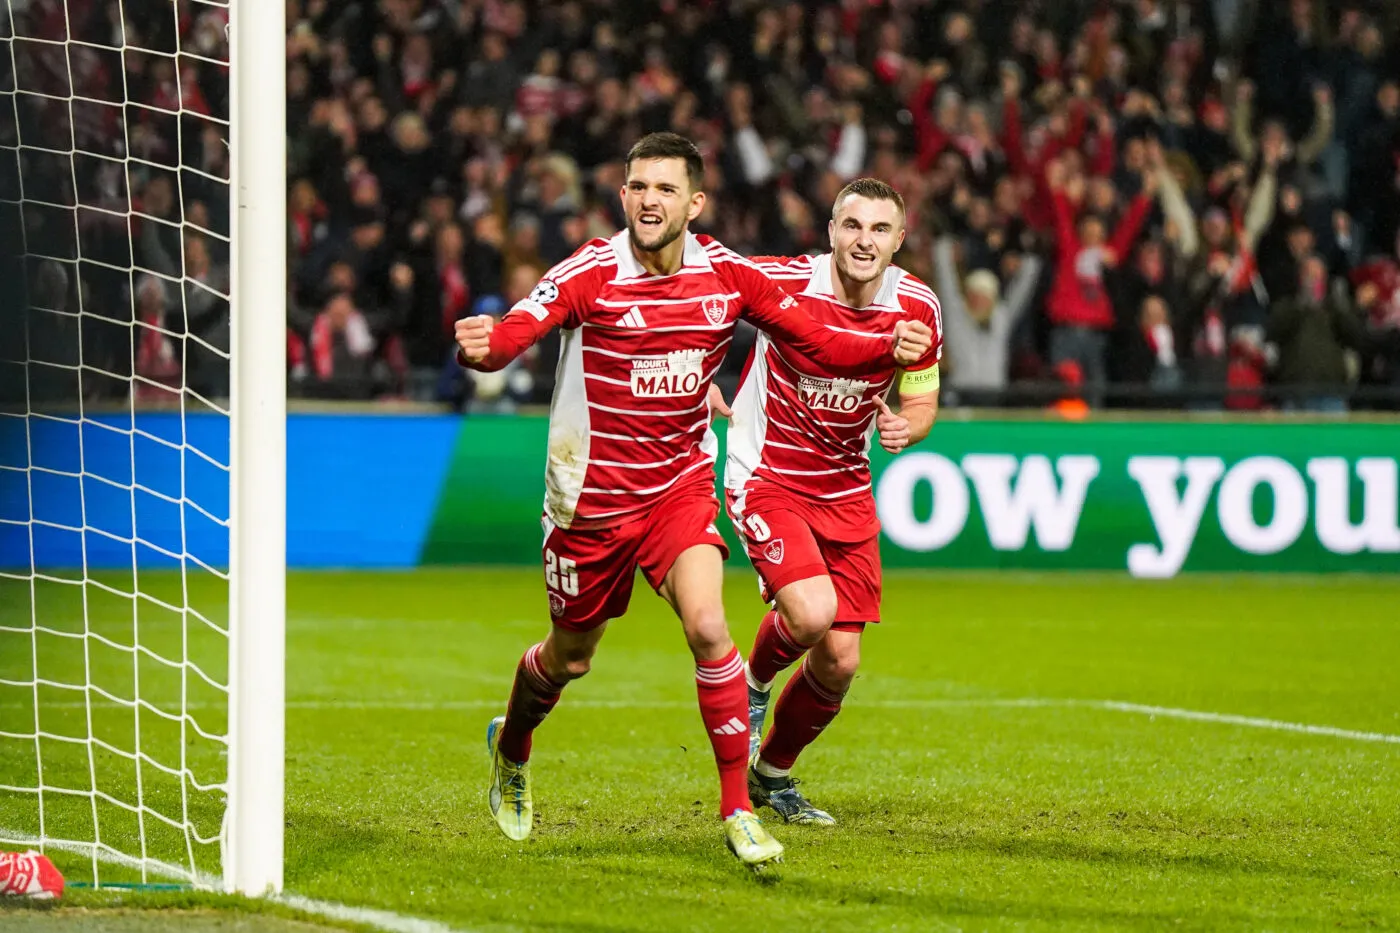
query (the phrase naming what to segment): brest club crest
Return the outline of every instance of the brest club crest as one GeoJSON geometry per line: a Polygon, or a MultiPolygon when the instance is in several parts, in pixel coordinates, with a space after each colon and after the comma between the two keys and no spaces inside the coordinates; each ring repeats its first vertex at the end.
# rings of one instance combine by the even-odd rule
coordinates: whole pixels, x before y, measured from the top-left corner
{"type": "Polygon", "coordinates": [[[709,297],[701,304],[706,318],[712,325],[717,325],[723,322],[727,317],[727,299],[722,297],[709,297]]]}
{"type": "Polygon", "coordinates": [[[554,617],[560,617],[564,614],[566,603],[563,597],[558,594],[552,592],[548,594],[551,614],[554,617]]]}
{"type": "Polygon", "coordinates": [[[784,558],[784,548],[783,539],[777,538],[764,545],[763,552],[764,557],[773,564],[781,564],[784,558]]]}

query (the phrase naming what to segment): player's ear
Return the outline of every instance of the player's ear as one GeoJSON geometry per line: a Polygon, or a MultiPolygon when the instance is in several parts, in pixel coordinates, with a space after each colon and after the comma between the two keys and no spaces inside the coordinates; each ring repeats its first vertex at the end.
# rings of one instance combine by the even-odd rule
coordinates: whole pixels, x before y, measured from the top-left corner
{"type": "Polygon", "coordinates": [[[897,252],[902,246],[907,233],[907,228],[901,224],[896,241],[895,252],[897,252]]]}
{"type": "Polygon", "coordinates": [[[696,191],[692,193],[687,212],[687,219],[692,222],[697,219],[702,212],[706,201],[706,194],[702,191],[696,191]]]}
{"type": "Polygon", "coordinates": [[[829,243],[833,251],[836,249],[835,235],[836,226],[834,217],[828,221],[828,233],[829,243]]]}

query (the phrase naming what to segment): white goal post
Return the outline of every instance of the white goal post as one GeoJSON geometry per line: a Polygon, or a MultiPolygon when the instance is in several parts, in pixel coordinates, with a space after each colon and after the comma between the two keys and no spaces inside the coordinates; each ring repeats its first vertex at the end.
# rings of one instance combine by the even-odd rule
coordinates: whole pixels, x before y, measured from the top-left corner
{"type": "Polygon", "coordinates": [[[287,265],[286,182],[285,4],[280,0],[231,0],[230,15],[232,195],[234,201],[232,239],[231,399],[229,792],[223,868],[225,889],[251,895],[281,891],[283,885],[285,752],[286,326],[287,265]]]}
{"type": "Polygon", "coordinates": [[[286,182],[285,7],[275,0],[0,0],[0,849],[41,849],[75,884],[140,888],[171,883],[262,897],[283,888],[285,806],[286,182]]]}

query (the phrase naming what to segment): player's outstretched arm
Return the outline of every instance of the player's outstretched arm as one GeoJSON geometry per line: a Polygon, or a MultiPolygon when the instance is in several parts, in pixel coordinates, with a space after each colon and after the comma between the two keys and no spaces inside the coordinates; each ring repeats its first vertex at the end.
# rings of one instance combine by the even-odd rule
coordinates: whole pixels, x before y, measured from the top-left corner
{"type": "Polygon", "coordinates": [[[490,315],[477,315],[456,321],[455,335],[458,346],[458,363],[474,370],[489,372],[501,370],[544,336],[555,325],[551,320],[540,321],[525,313],[513,310],[497,323],[490,315]]]}
{"type": "Polygon", "coordinates": [[[455,326],[459,364],[472,369],[491,372],[502,369],[557,326],[571,327],[579,325],[585,310],[596,295],[597,243],[590,242],[550,270],[527,297],[517,302],[499,322],[485,316],[475,316],[458,321],[455,326]]]}
{"type": "Polygon", "coordinates": [[[918,321],[903,321],[897,325],[893,334],[876,338],[833,330],[817,324],[801,312],[798,300],[786,292],[757,266],[730,253],[725,264],[745,309],[744,316],[756,326],[790,345],[837,376],[859,376],[887,363],[891,358],[899,365],[910,365],[926,354],[932,345],[932,330],[918,321]]]}

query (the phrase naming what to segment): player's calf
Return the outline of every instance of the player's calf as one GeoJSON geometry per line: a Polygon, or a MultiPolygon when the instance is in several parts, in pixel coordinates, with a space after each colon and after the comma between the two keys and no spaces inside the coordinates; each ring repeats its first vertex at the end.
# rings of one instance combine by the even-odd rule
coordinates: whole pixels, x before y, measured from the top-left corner
{"type": "Polygon", "coordinates": [[[545,641],[526,650],[518,665],[499,742],[501,754],[513,762],[523,763],[529,759],[534,731],[553,709],[567,683],[585,675],[591,669],[591,660],[602,628],[586,633],[569,632],[556,628],[545,641]]]}
{"type": "Polygon", "coordinates": [[[833,623],[837,610],[835,589],[829,576],[821,575],[795,581],[783,587],[776,594],[777,609],[766,614],[759,629],[746,671],[749,698],[750,758],[757,754],[763,733],[773,681],[778,673],[797,661],[813,646],[821,642],[833,623]]]}
{"type": "Polygon", "coordinates": [[[487,797],[489,809],[498,826],[508,838],[519,841],[529,836],[533,822],[533,807],[529,765],[533,733],[556,705],[566,684],[585,675],[591,667],[591,658],[603,631],[603,625],[585,632],[576,632],[556,626],[545,640],[527,649],[517,666],[506,714],[492,720],[487,731],[488,752],[491,758],[491,774],[487,797]]]}
{"type": "Polygon", "coordinates": [[[805,657],[801,667],[788,683],[777,703],[772,730],[750,768],[749,777],[750,795],[756,804],[770,806],[789,823],[832,825],[836,821],[828,813],[813,806],[796,788],[790,772],[799,755],[836,717],[859,665],[860,631],[833,630],[805,657]]]}

